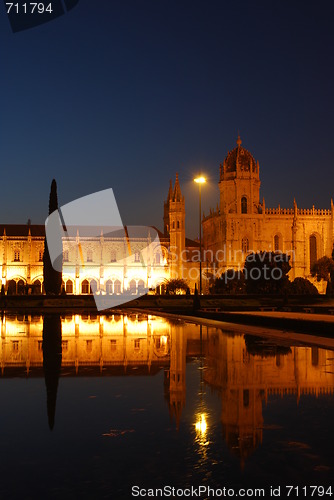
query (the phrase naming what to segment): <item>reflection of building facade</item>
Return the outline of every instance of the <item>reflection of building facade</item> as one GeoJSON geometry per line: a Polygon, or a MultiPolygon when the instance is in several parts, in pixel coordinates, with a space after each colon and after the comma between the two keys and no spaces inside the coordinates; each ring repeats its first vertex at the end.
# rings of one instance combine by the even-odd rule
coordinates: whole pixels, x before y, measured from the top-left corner
{"type": "MultiPolygon", "coordinates": [[[[75,372],[80,374],[80,368],[95,367],[97,372],[114,367],[121,367],[125,371],[134,367],[138,370],[141,366],[147,368],[148,374],[152,365],[169,365],[170,334],[169,327],[164,321],[156,320],[152,321],[150,316],[144,319],[137,315],[133,316],[88,316],[69,315],[62,319],[62,366],[75,368],[75,372]]],[[[27,316],[18,317],[4,316],[1,325],[1,365],[3,374],[12,369],[25,367],[27,373],[42,367],[43,363],[43,320],[41,316],[27,316]]]]}
{"type": "MultiPolygon", "coordinates": [[[[175,420],[178,427],[185,403],[186,387],[186,356],[199,355],[198,327],[172,324],[161,318],[136,314],[123,316],[115,314],[111,316],[81,315],[68,315],[62,319],[62,367],[67,376],[88,376],[153,375],[164,369],[164,390],[169,408],[171,418],[175,420]]],[[[4,315],[1,320],[0,359],[2,377],[23,376],[43,376],[43,316],[9,316],[4,315]]]]}
{"type": "MultiPolygon", "coordinates": [[[[150,288],[154,289],[170,278],[181,276],[193,282],[197,280],[197,275],[191,276],[190,271],[193,264],[190,262],[191,252],[199,245],[185,237],[185,203],[181,191],[177,175],[174,187],[170,184],[167,201],[164,205],[164,233],[158,232],[161,244],[151,245],[150,236],[143,238],[138,237],[129,239],[126,235],[121,237],[100,234],[97,238],[84,236],[78,229],[76,235],[63,242],[63,274],[64,288],[68,294],[86,294],[97,291],[102,294],[118,295],[125,292],[133,295],[145,293],[150,288]],[[150,255],[144,266],[141,256],[150,245],[150,255]],[[185,249],[188,259],[183,258],[185,249]]],[[[2,283],[9,293],[23,293],[29,286],[32,293],[41,293],[43,281],[43,260],[45,233],[44,225],[0,225],[0,264],[2,283]]],[[[153,227],[152,233],[156,231],[153,227]]]]}
{"type": "Polygon", "coordinates": [[[297,403],[302,395],[334,394],[333,352],[315,347],[292,347],[282,352],[278,349],[271,354],[260,347],[258,354],[251,354],[243,336],[229,336],[218,332],[209,337],[209,342],[207,346],[207,369],[204,376],[206,382],[220,390],[222,395],[222,418],[224,437],[230,448],[237,452],[243,462],[262,441],[263,418],[262,411],[263,400],[267,403],[269,395],[279,395],[283,397],[290,394],[295,395],[297,403]],[[267,356],[262,356],[265,351],[267,356]]]}
{"type": "MultiPolygon", "coordinates": [[[[260,347],[252,345],[244,336],[226,334],[215,328],[209,328],[201,342],[200,326],[181,323],[171,323],[161,318],[143,315],[85,316],[70,315],[62,318],[62,376],[120,376],[153,375],[164,370],[164,391],[171,416],[179,427],[182,412],[186,403],[186,368],[187,358],[205,355],[205,369],[200,371],[206,384],[218,391],[222,402],[222,418],[224,438],[230,449],[237,453],[243,462],[262,442],[263,422],[263,402],[268,403],[271,395],[295,395],[297,402],[304,395],[334,394],[333,352],[315,347],[265,348],[262,340],[260,347]]],[[[23,376],[43,376],[43,318],[39,316],[16,316],[4,315],[1,320],[0,361],[2,377],[23,376]]],[[[196,398],[199,392],[196,388],[196,394],[191,395],[196,398]]]]}
{"type": "Polygon", "coordinates": [[[275,209],[266,207],[264,199],[260,202],[260,186],[259,165],[248,150],[242,147],[240,137],[238,137],[236,148],[229,152],[220,168],[219,188],[220,192],[220,200],[216,210],[210,210],[210,214],[203,219],[203,239],[205,248],[212,251],[214,264],[223,272],[230,268],[242,268],[248,251],[282,251],[295,257],[291,259],[292,269],[290,273],[291,280],[297,277],[310,277],[310,268],[315,261],[323,256],[331,256],[334,240],[334,206],[332,200],[330,209],[300,209],[294,201],[294,208],[288,209],[279,208],[275,209]]]}

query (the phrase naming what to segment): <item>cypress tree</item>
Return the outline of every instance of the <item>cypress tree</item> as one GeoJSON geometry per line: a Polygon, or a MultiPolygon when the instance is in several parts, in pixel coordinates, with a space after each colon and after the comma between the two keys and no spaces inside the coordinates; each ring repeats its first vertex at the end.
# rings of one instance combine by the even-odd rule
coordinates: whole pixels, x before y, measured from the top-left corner
{"type": "MultiPolygon", "coordinates": [[[[46,294],[53,294],[58,295],[61,293],[62,281],[62,272],[54,269],[51,262],[49,251],[46,239],[45,240],[43,259],[43,267],[44,287],[46,294]]],[[[53,179],[51,185],[50,195],[49,200],[49,216],[56,210],[58,210],[57,185],[55,179],[53,179]]],[[[57,268],[62,269],[62,253],[59,258],[61,262],[57,261],[57,268]]],[[[61,239],[61,234],[59,230],[59,236],[61,239]]]]}

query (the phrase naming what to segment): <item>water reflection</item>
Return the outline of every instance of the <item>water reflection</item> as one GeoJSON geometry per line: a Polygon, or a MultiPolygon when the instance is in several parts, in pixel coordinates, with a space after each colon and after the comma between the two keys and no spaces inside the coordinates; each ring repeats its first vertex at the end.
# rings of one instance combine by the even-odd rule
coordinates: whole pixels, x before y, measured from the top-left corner
{"type": "Polygon", "coordinates": [[[173,424],[178,430],[184,421],[192,429],[199,455],[204,459],[211,442],[210,435],[210,411],[206,399],[206,392],[209,388],[221,405],[221,420],[223,437],[231,453],[237,457],[242,467],[246,461],[262,443],[265,426],[264,410],[271,395],[293,396],[298,404],[302,395],[315,395],[334,394],[334,375],[333,352],[325,349],[274,343],[260,338],[225,333],[218,329],[195,326],[178,321],[172,322],[148,315],[79,316],[71,315],[61,318],[57,316],[19,316],[3,315],[1,322],[1,344],[0,348],[2,377],[36,377],[44,375],[47,391],[47,407],[49,426],[53,429],[59,377],[134,376],[153,376],[163,370],[163,392],[173,424]],[[195,394],[190,390],[194,411],[190,419],[185,414],[187,390],[187,364],[197,360],[198,383],[195,394]]]}
{"type": "Polygon", "coordinates": [[[52,430],[54,426],[58,385],[60,375],[62,360],[62,339],[61,320],[60,315],[54,314],[48,314],[43,319],[43,341],[42,345],[43,355],[43,365],[47,396],[47,411],[49,427],[52,430]]]}

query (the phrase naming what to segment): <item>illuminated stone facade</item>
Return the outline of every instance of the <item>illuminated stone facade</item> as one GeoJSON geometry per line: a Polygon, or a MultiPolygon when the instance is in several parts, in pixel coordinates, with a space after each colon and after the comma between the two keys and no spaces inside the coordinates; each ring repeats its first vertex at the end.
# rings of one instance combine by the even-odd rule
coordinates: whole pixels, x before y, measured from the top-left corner
{"type": "Polygon", "coordinates": [[[236,148],[229,152],[220,168],[219,188],[220,192],[220,200],[215,210],[210,210],[210,214],[203,218],[203,238],[204,248],[208,251],[204,259],[214,262],[220,273],[230,268],[238,269],[243,267],[247,253],[251,251],[280,251],[290,254],[292,268],[289,275],[292,280],[297,277],[310,278],[310,268],[315,261],[324,256],[331,256],[334,242],[334,208],[332,200],[330,209],[299,209],[295,200],[293,208],[267,208],[264,199],[260,202],[260,187],[259,162],[254,159],[250,152],[241,146],[241,140],[239,136],[236,148]]]}
{"type": "MultiPolygon", "coordinates": [[[[199,263],[191,263],[191,254],[199,244],[185,238],[185,204],[177,174],[174,189],[171,182],[167,200],[164,205],[164,233],[158,232],[161,244],[153,248],[149,263],[143,267],[140,256],[142,251],[150,244],[147,238],[131,238],[131,255],[125,264],[120,261],[129,255],[129,242],[126,237],[107,237],[102,234],[97,238],[82,236],[79,229],[76,236],[63,241],[63,274],[64,288],[68,294],[86,294],[97,291],[102,294],[116,294],[128,293],[135,295],[156,288],[170,278],[183,277],[189,280],[190,287],[194,289],[194,282],[197,278],[195,273],[193,281],[189,275],[189,268],[194,265],[196,271],[199,263]],[[183,257],[185,249],[188,259],[183,257]]],[[[0,225],[0,263],[2,282],[6,291],[10,293],[41,293],[43,281],[43,258],[45,234],[44,225],[0,225]]],[[[152,227],[152,233],[157,230],[152,227]]]]}

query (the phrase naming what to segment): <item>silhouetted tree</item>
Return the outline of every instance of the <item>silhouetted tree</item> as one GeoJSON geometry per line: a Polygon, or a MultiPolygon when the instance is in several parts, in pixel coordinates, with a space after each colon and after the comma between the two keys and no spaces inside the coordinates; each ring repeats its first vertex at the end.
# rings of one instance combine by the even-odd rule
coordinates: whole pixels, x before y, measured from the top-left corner
{"type": "Polygon", "coordinates": [[[213,283],[210,288],[210,294],[241,294],[246,293],[246,286],[244,274],[241,270],[228,269],[225,273],[222,274],[219,278],[215,279],[213,283]]]}
{"type": "Polygon", "coordinates": [[[332,252],[332,258],[325,256],[317,260],[313,265],[311,269],[311,274],[319,283],[322,279],[327,282],[327,286],[326,293],[331,295],[333,292],[334,276],[334,262],[333,257],[334,251],[332,252]]]}
{"type": "Polygon", "coordinates": [[[289,286],[289,279],[287,275],[291,268],[289,263],[290,257],[289,255],[278,252],[264,252],[253,253],[249,254],[246,259],[244,268],[244,272],[246,284],[246,289],[247,293],[253,293],[262,294],[269,293],[271,294],[286,293],[289,286]]]}
{"type": "Polygon", "coordinates": [[[166,294],[180,294],[187,293],[188,288],[189,289],[188,285],[186,281],[180,278],[175,278],[177,279],[171,279],[166,282],[166,294]]]}
{"type": "Polygon", "coordinates": [[[57,392],[62,360],[62,341],[61,320],[60,315],[55,314],[51,315],[44,315],[43,322],[43,365],[45,380],[47,395],[47,410],[49,427],[52,430],[54,426],[56,405],[57,392]]]}
{"type": "MultiPolygon", "coordinates": [[[[48,246],[45,238],[45,244],[43,258],[43,267],[44,287],[46,294],[54,294],[58,295],[61,293],[62,283],[62,272],[55,269],[52,265],[51,261],[48,246]]],[[[55,179],[53,179],[51,185],[50,195],[49,200],[49,216],[56,210],[58,210],[57,185],[55,179]]],[[[62,270],[62,254],[58,256],[57,264],[57,268],[62,270]]],[[[61,238],[60,227],[59,230],[59,234],[57,237],[61,238]]]]}
{"type": "Polygon", "coordinates": [[[314,295],[319,293],[317,289],[308,279],[300,277],[296,277],[291,283],[288,289],[288,293],[290,294],[297,295],[314,295]]]}

